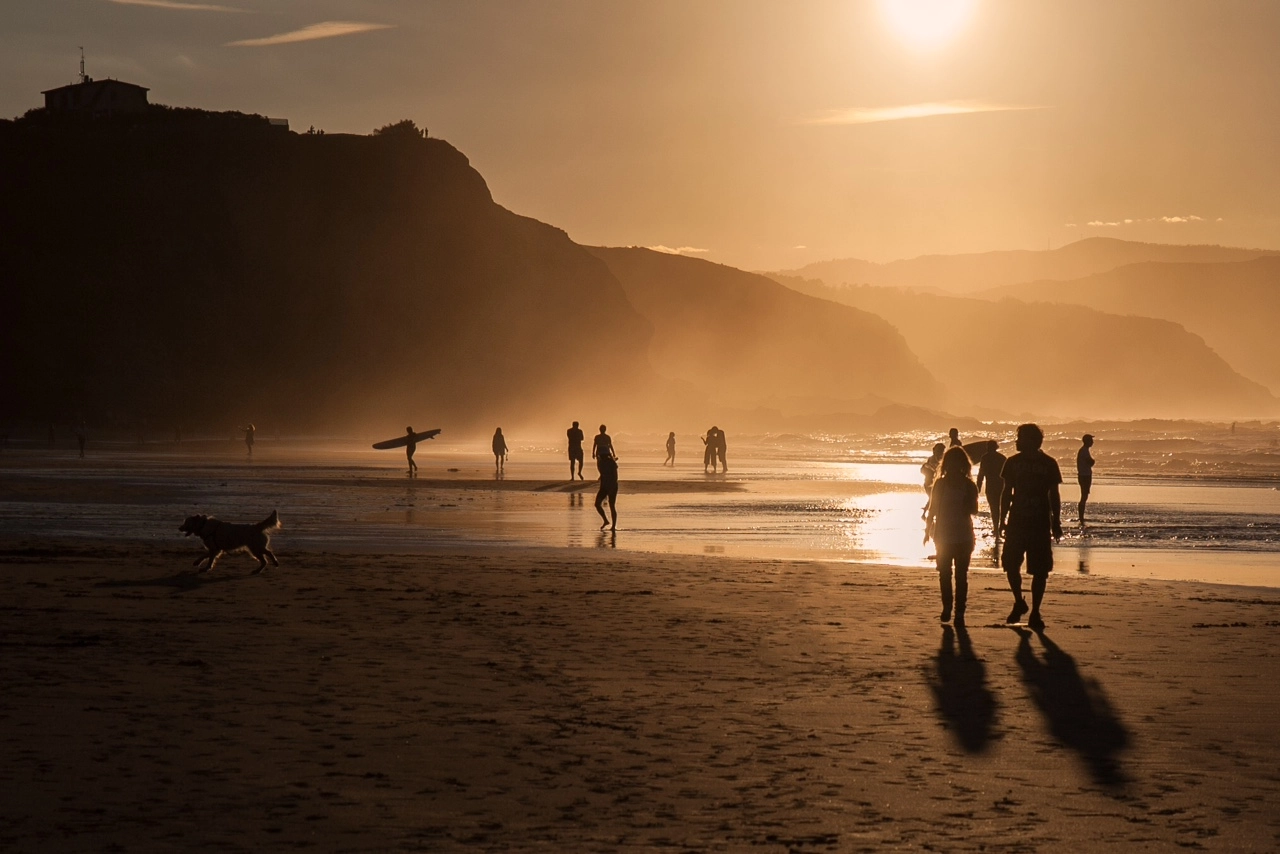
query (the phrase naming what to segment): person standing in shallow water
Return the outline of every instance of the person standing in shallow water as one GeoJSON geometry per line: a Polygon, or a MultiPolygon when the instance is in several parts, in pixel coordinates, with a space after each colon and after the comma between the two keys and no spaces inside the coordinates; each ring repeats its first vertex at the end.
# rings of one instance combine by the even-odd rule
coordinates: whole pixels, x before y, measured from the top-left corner
{"type": "Polygon", "coordinates": [[[600,424],[599,432],[594,438],[592,456],[596,461],[598,471],[603,476],[606,459],[612,461],[616,459],[611,437],[607,433],[607,428],[605,424],[600,424]]]}
{"type": "Polygon", "coordinates": [[[727,473],[727,462],[726,458],[727,450],[727,438],[723,430],[717,430],[715,440],[715,456],[719,459],[721,473],[727,473]]]}
{"type": "Polygon", "coordinates": [[[717,427],[713,425],[702,438],[704,445],[704,472],[706,474],[709,466],[712,473],[716,473],[717,469],[716,444],[719,431],[717,427]]]}
{"type": "Polygon", "coordinates": [[[957,446],[946,450],[941,463],[941,476],[934,481],[930,498],[925,540],[934,540],[942,603],[941,622],[951,621],[954,606],[954,622],[956,626],[964,626],[967,597],[967,575],[975,543],[972,517],[978,512],[978,488],[970,476],[971,463],[963,448],[957,446]],[[953,570],[954,574],[954,596],[952,590],[953,570]]]}
{"type": "Polygon", "coordinates": [[[574,480],[574,467],[575,461],[577,466],[577,479],[583,480],[582,470],[584,461],[583,443],[585,438],[584,432],[580,429],[578,421],[573,421],[571,426],[567,431],[568,451],[570,474],[570,480],[574,480]]]}
{"type": "Polygon", "coordinates": [[[987,451],[980,460],[976,486],[981,491],[985,482],[985,493],[989,509],[994,536],[997,541],[1001,539],[1002,533],[1000,526],[1000,504],[1003,485],[1001,473],[1007,458],[998,449],[998,442],[992,440],[987,451]]]}
{"type": "Polygon", "coordinates": [[[406,446],[406,453],[408,465],[408,477],[415,477],[418,467],[414,459],[414,455],[416,451],[416,441],[412,438],[414,435],[414,431],[412,427],[408,426],[405,431],[410,438],[406,446]]]}
{"type": "Polygon", "coordinates": [[[244,441],[247,448],[247,455],[251,457],[253,453],[254,442],[255,440],[256,428],[254,424],[250,423],[247,427],[241,428],[244,432],[244,441]]]}
{"type": "Polygon", "coordinates": [[[1028,610],[1022,591],[1021,573],[1024,560],[1032,581],[1032,602],[1027,624],[1037,632],[1045,628],[1040,606],[1047,586],[1047,578],[1053,567],[1052,539],[1059,542],[1062,536],[1060,497],[1061,474],[1057,461],[1042,451],[1043,431],[1034,423],[1018,426],[1016,445],[1018,452],[1007,460],[1002,470],[1001,527],[1006,534],[1002,563],[1015,601],[1006,623],[1017,623],[1028,610]]]}
{"type": "Polygon", "coordinates": [[[508,452],[508,448],[503,435],[502,430],[499,426],[495,431],[491,444],[495,459],[495,471],[502,474],[505,470],[505,462],[508,452]]]}
{"type": "Polygon", "coordinates": [[[1082,438],[1082,447],[1078,450],[1076,460],[1077,478],[1080,490],[1080,500],[1078,506],[1078,522],[1081,532],[1085,527],[1086,504],[1091,491],[1092,473],[1095,462],[1090,451],[1095,439],[1091,434],[1084,434],[1082,438]]]}
{"type": "Polygon", "coordinates": [[[618,463],[616,457],[611,454],[602,454],[596,458],[600,474],[599,487],[595,501],[595,507],[602,519],[601,531],[607,526],[616,531],[617,516],[616,503],[619,485],[618,463]],[[607,499],[609,506],[609,515],[606,516],[603,505],[607,499]]]}
{"type": "Polygon", "coordinates": [[[670,431],[666,443],[666,450],[667,456],[663,465],[674,467],[676,446],[676,434],[670,431]]]}

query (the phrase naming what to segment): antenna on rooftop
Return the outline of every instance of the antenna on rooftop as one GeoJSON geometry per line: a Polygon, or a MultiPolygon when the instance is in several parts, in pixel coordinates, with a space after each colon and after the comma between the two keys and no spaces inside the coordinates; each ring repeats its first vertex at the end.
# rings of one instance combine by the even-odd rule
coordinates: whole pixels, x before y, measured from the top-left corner
{"type": "Polygon", "coordinates": [[[80,51],[80,71],[79,76],[81,84],[82,83],[88,82],[88,78],[85,72],[85,64],[84,49],[82,45],[79,49],[80,51]]]}

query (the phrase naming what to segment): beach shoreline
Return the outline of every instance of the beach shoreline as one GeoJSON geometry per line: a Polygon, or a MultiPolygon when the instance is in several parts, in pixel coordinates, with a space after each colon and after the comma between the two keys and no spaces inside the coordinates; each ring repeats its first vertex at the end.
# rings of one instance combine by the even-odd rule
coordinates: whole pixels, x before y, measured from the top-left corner
{"type": "Polygon", "coordinates": [[[1003,625],[1009,595],[999,575],[975,574],[966,633],[938,625],[936,577],[928,569],[517,547],[406,555],[355,555],[281,550],[281,567],[253,577],[248,556],[231,555],[205,576],[189,570],[198,548],[123,542],[0,541],[4,660],[0,767],[7,799],[0,837],[9,851],[309,847],[325,850],[877,850],[884,847],[1028,851],[1113,847],[1266,850],[1280,837],[1275,643],[1280,637],[1280,590],[1055,574],[1050,580],[1043,636],[1003,625]]]}

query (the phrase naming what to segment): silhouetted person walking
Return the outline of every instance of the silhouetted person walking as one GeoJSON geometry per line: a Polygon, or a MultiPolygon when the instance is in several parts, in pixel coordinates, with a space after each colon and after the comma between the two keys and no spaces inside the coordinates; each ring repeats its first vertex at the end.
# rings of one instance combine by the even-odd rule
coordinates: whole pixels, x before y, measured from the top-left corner
{"type": "Polygon", "coordinates": [[[946,450],[941,465],[941,475],[933,484],[930,500],[925,540],[934,539],[942,603],[941,623],[951,621],[954,598],[954,622],[958,626],[963,626],[967,597],[967,574],[975,544],[972,516],[978,512],[978,488],[970,476],[971,463],[963,448],[958,446],[946,450]],[[954,597],[952,590],[953,567],[954,571],[954,597]]]}
{"type": "Polygon", "coordinates": [[[998,443],[992,440],[987,451],[978,463],[977,488],[981,491],[985,482],[985,494],[989,509],[994,536],[998,541],[1002,535],[1000,524],[1000,504],[1003,487],[1002,470],[1007,458],[998,449],[998,443]]]}
{"type": "Polygon", "coordinates": [[[928,498],[931,494],[934,481],[946,447],[943,443],[936,443],[932,450],[931,456],[921,465],[920,471],[923,477],[923,487],[927,497],[926,504],[922,510],[921,519],[927,518],[929,505],[928,498]]]}
{"type": "Polygon", "coordinates": [[[408,477],[415,477],[418,467],[414,459],[414,455],[416,451],[416,441],[412,438],[414,435],[414,429],[409,425],[406,429],[407,436],[410,437],[406,446],[406,453],[408,465],[408,477]]]}
{"type": "Polygon", "coordinates": [[[1091,491],[1092,479],[1092,472],[1095,461],[1092,456],[1090,450],[1094,442],[1094,437],[1090,434],[1084,434],[1082,438],[1082,447],[1077,451],[1076,463],[1077,477],[1080,490],[1080,500],[1078,506],[1078,522],[1081,532],[1085,527],[1086,505],[1091,491]]]}
{"type": "Polygon", "coordinates": [[[1032,601],[1028,625],[1039,632],[1044,626],[1040,608],[1047,584],[1047,578],[1053,567],[1052,540],[1061,540],[1060,487],[1062,479],[1058,463],[1042,451],[1043,432],[1035,423],[1018,426],[1016,445],[1018,452],[1008,459],[1002,471],[1004,484],[1001,499],[1001,526],[1005,533],[1005,544],[1002,561],[1015,603],[1005,622],[1016,623],[1029,609],[1022,594],[1021,569],[1025,558],[1028,574],[1032,575],[1032,601]]]}
{"type": "Polygon", "coordinates": [[[715,440],[715,454],[719,461],[720,465],[721,473],[727,473],[727,462],[726,458],[727,448],[727,441],[725,433],[721,430],[717,430],[715,440]]]}
{"type": "Polygon", "coordinates": [[[674,467],[676,448],[676,434],[670,431],[666,443],[666,450],[667,456],[663,465],[674,467]]]}
{"type": "Polygon", "coordinates": [[[496,430],[491,442],[492,450],[495,457],[495,471],[502,474],[505,470],[505,462],[508,452],[508,448],[501,430],[499,426],[496,430]]]}
{"type": "Polygon", "coordinates": [[[254,424],[250,423],[247,427],[240,428],[245,432],[244,440],[247,450],[247,455],[251,457],[253,453],[254,442],[255,440],[256,428],[254,424]]]}
{"type": "Polygon", "coordinates": [[[569,467],[570,471],[570,479],[574,480],[574,465],[576,460],[577,468],[577,479],[583,480],[582,470],[584,462],[584,453],[583,444],[585,437],[584,432],[580,429],[578,421],[573,421],[571,426],[567,431],[569,467]]]}
{"type": "Polygon", "coordinates": [[[607,526],[616,531],[617,518],[616,503],[619,485],[618,463],[615,457],[611,454],[602,454],[597,457],[597,463],[600,474],[599,487],[595,501],[595,507],[602,519],[601,531],[607,526]],[[606,516],[603,505],[607,499],[609,506],[609,515],[606,516]]]}
{"type": "Polygon", "coordinates": [[[599,433],[594,437],[592,454],[592,458],[596,460],[597,468],[603,478],[605,461],[615,461],[616,457],[611,438],[607,433],[607,425],[601,424],[599,428],[599,433]]]}

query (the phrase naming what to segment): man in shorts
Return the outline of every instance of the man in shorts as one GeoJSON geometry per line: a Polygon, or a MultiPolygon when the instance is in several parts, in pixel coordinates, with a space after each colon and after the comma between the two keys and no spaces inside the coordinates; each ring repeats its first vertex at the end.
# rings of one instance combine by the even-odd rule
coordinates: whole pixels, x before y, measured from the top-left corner
{"type": "Polygon", "coordinates": [[[1080,500],[1078,506],[1078,521],[1080,530],[1084,531],[1086,506],[1091,490],[1093,468],[1095,461],[1092,456],[1090,450],[1094,442],[1094,437],[1090,434],[1084,434],[1082,438],[1082,446],[1078,451],[1076,460],[1077,476],[1080,492],[1080,500]]]}
{"type": "Polygon", "coordinates": [[[1018,426],[1016,446],[1018,452],[1008,459],[1002,470],[1003,488],[1000,504],[1000,525],[1005,537],[1002,562],[1015,603],[1005,622],[1016,624],[1029,609],[1022,593],[1021,571],[1024,560],[1032,580],[1032,602],[1027,623],[1036,632],[1045,628],[1040,609],[1053,561],[1051,538],[1057,542],[1062,537],[1059,486],[1062,480],[1058,462],[1042,451],[1043,432],[1035,423],[1018,426]]]}
{"type": "Polygon", "coordinates": [[[977,486],[981,492],[985,484],[985,493],[987,500],[995,539],[1000,541],[1002,534],[1000,523],[1000,505],[1003,488],[1002,471],[1007,459],[998,449],[998,442],[992,439],[984,456],[980,459],[977,478],[977,486]]]}
{"type": "Polygon", "coordinates": [[[579,427],[579,422],[574,421],[567,432],[569,465],[570,469],[570,479],[574,480],[574,465],[576,460],[577,468],[577,479],[583,480],[582,470],[584,461],[583,443],[585,436],[583,432],[579,427]]]}

